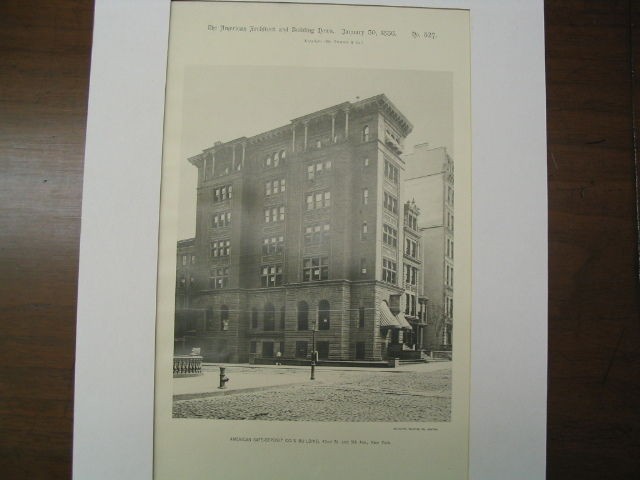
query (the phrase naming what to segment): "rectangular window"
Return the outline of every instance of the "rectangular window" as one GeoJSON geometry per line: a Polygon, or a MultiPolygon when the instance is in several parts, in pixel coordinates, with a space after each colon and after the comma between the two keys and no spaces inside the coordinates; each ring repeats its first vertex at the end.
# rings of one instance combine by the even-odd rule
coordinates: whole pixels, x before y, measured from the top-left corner
{"type": "Polygon", "coordinates": [[[385,169],[384,173],[386,178],[390,180],[392,183],[396,184],[398,183],[399,173],[398,168],[393,165],[389,160],[385,160],[385,169]]]}
{"type": "Polygon", "coordinates": [[[332,167],[332,160],[328,160],[323,162],[317,162],[307,166],[307,180],[313,180],[317,176],[322,176],[330,171],[332,167]]]}
{"type": "Polygon", "coordinates": [[[266,208],[264,211],[265,219],[265,223],[273,223],[279,221],[283,221],[285,218],[285,207],[283,206],[278,207],[266,208]]]}
{"type": "Polygon", "coordinates": [[[310,193],[306,195],[306,209],[307,211],[329,207],[331,203],[331,191],[321,191],[319,192],[310,193]]]}
{"type": "Polygon", "coordinates": [[[362,203],[365,205],[369,204],[368,203],[368,197],[369,195],[368,188],[364,188],[362,194],[362,203]]]}
{"type": "Polygon", "coordinates": [[[273,265],[263,265],[261,268],[261,287],[273,287],[282,285],[283,269],[282,264],[275,264],[273,265]]]}
{"type": "Polygon", "coordinates": [[[388,245],[393,247],[397,247],[397,230],[390,226],[384,223],[383,228],[383,242],[388,245]]]}
{"type": "Polygon", "coordinates": [[[303,282],[326,280],[328,279],[328,257],[324,256],[322,257],[312,257],[303,259],[303,282]]]}
{"type": "Polygon", "coordinates": [[[283,252],[284,246],[284,236],[273,237],[263,238],[262,253],[264,255],[268,255],[279,254],[283,252]]]}
{"type": "Polygon", "coordinates": [[[364,307],[360,307],[359,310],[359,322],[358,324],[359,328],[364,328],[365,324],[365,309],[364,307]]]}
{"type": "Polygon", "coordinates": [[[273,194],[274,195],[280,193],[285,192],[286,183],[285,179],[276,179],[265,182],[265,196],[269,196],[273,194]]]}
{"type": "Polygon", "coordinates": [[[392,284],[396,284],[397,274],[397,264],[393,261],[383,257],[383,273],[382,277],[383,281],[392,284]]]}
{"type": "Polygon", "coordinates": [[[230,240],[218,240],[220,241],[215,241],[211,243],[211,249],[210,251],[211,257],[225,257],[230,255],[230,240]]]}
{"type": "Polygon", "coordinates": [[[226,227],[231,225],[231,212],[223,212],[221,213],[213,214],[211,223],[213,228],[219,228],[226,227]]]}
{"type": "Polygon", "coordinates": [[[384,197],[383,204],[385,209],[395,214],[399,213],[398,212],[398,207],[397,200],[395,197],[390,194],[386,192],[384,192],[384,197]]]}
{"type": "Polygon", "coordinates": [[[361,274],[363,274],[363,275],[367,273],[367,259],[366,257],[362,257],[360,261],[360,266],[361,274]]]}
{"type": "Polygon", "coordinates": [[[330,239],[330,223],[319,223],[315,224],[309,225],[305,227],[304,240],[305,245],[309,245],[321,243],[328,243],[330,239]]]}
{"type": "Polygon", "coordinates": [[[185,266],[187,265],[187,255],[183,255],[182,258],[182,265],[185,266]]]}
{"type": "Polygon", "coordinates": [[[250,344],[250,353],[252,354],[256,354],[257,352],[257,342],[255,341],[251,341],[250,344]]]}
{"type": "Polygon", "coordinates": [[[228,287],[229,277],[229,267],[219,267],[211,269],[210,274],[209,281],[211,289],[219,289],[228,287]]]}

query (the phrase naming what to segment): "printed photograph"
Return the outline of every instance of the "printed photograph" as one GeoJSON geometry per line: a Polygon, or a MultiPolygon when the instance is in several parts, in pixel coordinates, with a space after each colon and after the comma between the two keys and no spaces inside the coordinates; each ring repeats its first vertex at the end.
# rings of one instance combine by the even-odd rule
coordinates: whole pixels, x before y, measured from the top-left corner
{"type": "Polygon", "coordinates": [[[447,72],[290,67],[194,66],[183,71],[181,154],[179,171],[178,240],[176,246],[173,382],[173,417],[203,419],[368,422],[449,422],[451,418],[454,311],[454,183],[453,76],[447,72]]]}

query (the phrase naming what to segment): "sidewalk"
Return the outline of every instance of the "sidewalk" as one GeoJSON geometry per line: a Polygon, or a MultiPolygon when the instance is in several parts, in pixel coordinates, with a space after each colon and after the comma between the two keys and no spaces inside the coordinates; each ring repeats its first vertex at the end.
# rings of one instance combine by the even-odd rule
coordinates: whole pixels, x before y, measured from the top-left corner
{"type": "Polygon", "coordinates": [[[438,362],[434,363],[404,365],[394,369],[384,368],[368,368],[332,367],[320,365],[316,367],[316,380],[310,380],[310,366],[283,366],[236,364],[203,364],[203,375],[195,377],[175,378],[173,382],[173,400],[186,400],[190,399],[253,392],[278,387],[303,384],[323,384],[339,382],[346,372],[357,372],[364,375],[382,372],[389,374],[401,374],[405,372],[431,372],[442,369],[450,368],[451,362],[438,362]],[[225,389],[218,389],[219,383],[219,366],[227,367],[225,373],[229,379],[225,389]]]}

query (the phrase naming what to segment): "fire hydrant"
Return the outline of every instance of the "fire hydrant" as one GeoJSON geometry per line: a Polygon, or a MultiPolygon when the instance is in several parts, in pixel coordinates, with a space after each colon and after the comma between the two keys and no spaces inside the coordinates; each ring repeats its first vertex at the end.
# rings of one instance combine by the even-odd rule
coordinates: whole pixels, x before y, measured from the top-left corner
{"type": "Polygon", "coordinates": [[[219,389],[224,389],[226,388],[226,384],[229,380],[229,379],[225,374],[225,367],[218,367],[220,368],[219,389]]]}

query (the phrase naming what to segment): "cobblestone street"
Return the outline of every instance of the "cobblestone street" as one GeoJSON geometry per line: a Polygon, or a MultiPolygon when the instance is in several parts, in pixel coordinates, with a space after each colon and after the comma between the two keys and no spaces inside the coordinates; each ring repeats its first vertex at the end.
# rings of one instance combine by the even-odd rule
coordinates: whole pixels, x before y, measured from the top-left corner
{"type": "MultiPolygon", "coordinates": [[[[415,421],[428,422],[449,421],[451,408],[451,367],[447,364],[427,370],[427,365],[417,365],[410,369],[380,370],[369,370],[317,369],[316,381],[307,381],[301,384],[276,386],[259,391],[245,392],[239,391],[229,395],[174,401],[173,416],[177,418],[198,418],[246,420],[256,419],[263,420],[350,421],[415,421]]],[[[281,369],[278,374],[299,374],[299,370],[289,373],[281,369]]],[[[265,375],[272,374],[266,369],[265,375]]]]}

